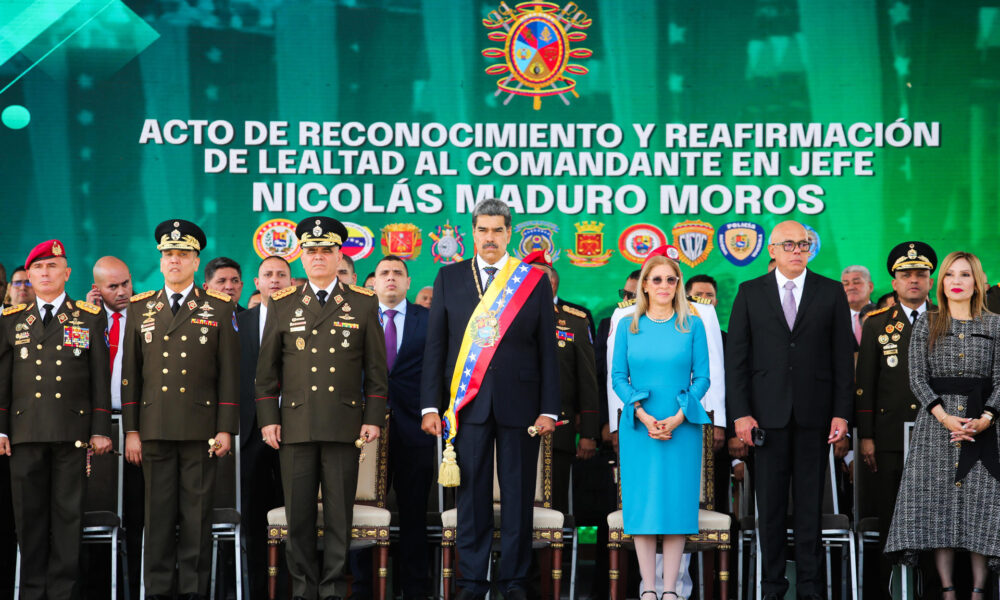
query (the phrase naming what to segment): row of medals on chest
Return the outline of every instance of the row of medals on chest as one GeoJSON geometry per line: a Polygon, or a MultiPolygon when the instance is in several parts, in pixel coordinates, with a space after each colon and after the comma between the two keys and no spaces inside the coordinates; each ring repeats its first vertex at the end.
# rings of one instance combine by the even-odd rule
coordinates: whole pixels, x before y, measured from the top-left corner
{"type": "MultiPolygon", "coordinates": [[[[79,320],[80,310],[76,310],[71,313],[73,318],[67,326],[65,321],[69,320],[65,313],[59,313],[56,317],[60,324],[64,324],[64,328],[68,331],[70,339],[81,335],[88,338],[84,348],[78,347],[73,347],[73,354],[78,357],[82,355],[82,351],[85,347],[89,347],[89,333],[82,329],[83,322],[79,320]]],[[[30,343],[30,326],[35,322],[36,318],[34,315],[28,315],[26,321],[15,324],[15,345],[21,345],[20,355],[21,359],[27,359],[29,354],[28,347],[25,345],[30,343]]],[[[40,351],[43,347],[39,344],[38,348],[40,351]]],[[[61,346],[57,346],[57,350],[61,350],[61,346]]],[[[64,341],[66,338],[66,334],[64,334],[64,341]]]]}
{"type": "MultiPolygon", "coordinates": [[[[340,345],[346,349],[350,347],[351,328],[357,328],[357,324],[347,323],[343,321],[352,321],[356,318],[349,313],[353,310],[349,303],[345,303],[339,308],[344,314],[339,316],[340,321],[335,321],[333,325],[339,325],[344,328],[340,331],[344,339],[340,345]]],[[[299,307],[295,309],[294,314],[289,323],[289,331],[292,333],[300,332],[304,333],[307,327],[303,309],[299,307]]],[[[304,337],[300,336],[295,339],[296,348],[300,351],[305,350],[306,344],[304,337]]],[[[329,333],[336,335],[337,330],[333,327],[329,333]]],[[[312,330],[313,336],[319,332],[312,330]]],[[[340,301],[335,298],[334,301],[340,301]]]]}
{"type": "Polygon", "coordinates": [[[900,320],[893,324],[887,324],[885,327],[885,333],[880,335],[877,341],[882,346],[883,354],[886,358],[886,364],[890,367],[895,367],[899,364],[897,343],[901,338],[901,332],[905,325],[900,320]]]}
{"type": "MultiPolygon", "coordinates": [[[[150,300],[146,304],[147,312],[142,314],[144,319],[140,327],[140,330],[146,343],[151,343],[153,338],[153,333],[155,329],[155,315],[166,306],[162,301],[158,302],[150,300]]],[[[214,316],[212,307],[207,300],[199,307],[196,301],[190,300],[187,304],[188,308],[192,310],[201,310],[195,315],[202,320],[209,320],[214,316]]],[[[209,327],[205,325],[200,327],[200,335],[198,340],[202,345],[206,344],[208,340],[209,327]]],[[[186,336],[182,336],[181,340],[186,342],[186,336]]]]}

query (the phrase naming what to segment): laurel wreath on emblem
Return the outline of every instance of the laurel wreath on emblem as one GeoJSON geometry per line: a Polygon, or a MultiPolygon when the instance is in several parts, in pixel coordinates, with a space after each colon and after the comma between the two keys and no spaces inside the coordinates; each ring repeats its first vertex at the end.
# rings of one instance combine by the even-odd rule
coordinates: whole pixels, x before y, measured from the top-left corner
{"type": "Polygon", "coordinates": [[[571,49],[570,43],[586,40],[588,35],[582,31],[592,26],[592,20],[572,2],[563,7],[551,2],[522,2],[511,9],[503,2],[498,9],[490,12],[482,22],[487,29],[504,31],[490,31],[487,36],[491,41],[504,43],[503,48],[489,48],[482,50],[483,57],[504,59],[504,63],[491,65],[484,70],[489,75],[507,75],[498,81],[495,97],[504,92],[510,93],[503,103],[507,104],[514,95],[533,97],[533,110],[541,109],[541,97],[558,95],[568,105],[568,94],[579,97],[576,91],[576,81],[564,74],[585,75],[590,71],[582,65],[569,63],[570,58],[590,59],[594,52],[584,48],[571,49]]]}

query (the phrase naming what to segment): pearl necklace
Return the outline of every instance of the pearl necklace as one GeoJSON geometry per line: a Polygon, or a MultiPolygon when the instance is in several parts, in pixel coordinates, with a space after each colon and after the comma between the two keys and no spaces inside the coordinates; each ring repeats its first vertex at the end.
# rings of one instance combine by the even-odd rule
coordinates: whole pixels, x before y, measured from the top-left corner
{"type": "Polygon", "coordinates": [[[653,318],[647,311],[646,315],[649,320],[655,323],[660,324],[668,322],[673,316],[673,314],[663,319],[659,319],[653,318]]]}

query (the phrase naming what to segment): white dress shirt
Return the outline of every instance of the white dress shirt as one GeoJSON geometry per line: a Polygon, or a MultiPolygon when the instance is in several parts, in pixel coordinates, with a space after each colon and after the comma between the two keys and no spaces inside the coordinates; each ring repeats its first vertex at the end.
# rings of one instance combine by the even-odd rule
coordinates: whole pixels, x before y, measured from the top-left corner
{"type": "Polygon", "coordinates": [[[66,298],[65,290],[51,302],[43,300],[39,297],[36,297],[36,301],[39,313],[43,319],[45,315],[44,305],[51,304],[53,308],[52,311],[52,317],[54,318],[58,310],[64,302],[66,298]]]}
{"type": "Polygon", "coordinates": [[[792,291],[797,310],[801,301],[804,283],[806,276],[807,270],[804,269],[802,273],[794,279],[790,279],[784,276],[779,269],[775,269],[775,273],[777,282],[779,297],[779,303],[783,303],[785,295],[787,292],[784,287],[786,282],[790,281],[794,282],[795,286],[792,291]]]}
{"type": "MultiPolygon", "coordinates": [[[[172,311],[173,307],[173,296],[176,292],[169,287],[165,286],[164,290],[166,295],[167,301],[167,305],[172,311]]],[[[189,295],[192,291],[194,287],[194,282],[193,282],[183,290],[179,292],[181,295],[181,301],[189,295]]]]}
{"type": "MultiPolygon", "coordinates": [[[[910,315],[914,309],[905,306],[900,303],[899,308],[904,311],[907,318],[911,323],[911,325],[915,323],[915,319],[910,319],[910,315]]],[[[917,318],[923,315],[927,310],[927,304],[925,300],[920,306],[915,309],[917,312],[917,318]]]]}
{"type": "MultiPolygon", "coordinates": [[[[104,309],[106,313],[108,322],[107,327],[108,336],[114,323],[114,314],[120,314],[118,338],[116,342],[118,349],[112,365],[111,378],[111,399],[112,409],[121,411],[121,378],[123,350],[123,344],[125,333],[125,327],[127,315],[127,310],[123,310],[119,313],[111,310],[105,305],[104,309]]],[[[109,345],[112,340],[109,339],[109,345]]]]}
{"type": "Polygon", "coordinates": [[[266,319],[267,311],[267,306],[262,303],[259,306],[259,316],[258,339],[258,344],[262,341],[266,319]]]}
{"type": "Polygon", "coordinates": [[[308,282],[312,290],[318,297],[318,291],[322,290],[326,291],[326,301],[328,301],[333,297],[333,293],[337,283],[337,278],[334,278],[331,284],[325,288],[318,288],[312,281],[308,282]]]}
{"type": "Polygon", "coordinates": [[[393,318],[396,328],[396,351],[398,353],[401,346],[403,334],[403,330],[406,314],[407,302],[404,298],[401,302],[394,307],[390,307],[379,301],[379,317],[384,331],[385,329],[385,323],[384,314],[386,310],[392,309],[397,311],[393,318]]]}

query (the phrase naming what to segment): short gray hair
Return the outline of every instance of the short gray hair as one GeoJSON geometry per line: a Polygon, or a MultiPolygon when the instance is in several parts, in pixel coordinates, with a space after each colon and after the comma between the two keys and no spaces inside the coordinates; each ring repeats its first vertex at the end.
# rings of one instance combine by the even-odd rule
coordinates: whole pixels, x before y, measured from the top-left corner
{"type": "Polygon", "coordinates": [[[862,275],[866,282],[872,283],[872,280],[870,272],[868,268],[862,265],[851,265],[842,270],[842,277],[850,273],[858,273],[862,275]]]}
{"type": "Polygon", "coordinates": [[[505,227],[510,228],[512,219],[510,209],[506,203],[496,199],[484,199],[476,204],[472,213],[472,224],[475,228],[478,216],[503,216],[505,227]]]}

